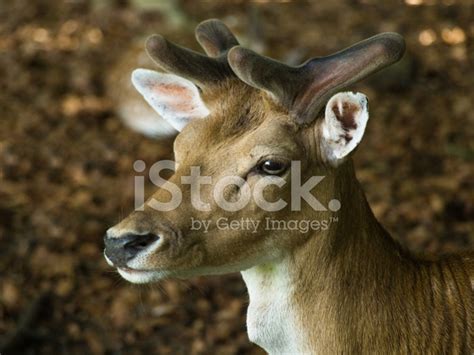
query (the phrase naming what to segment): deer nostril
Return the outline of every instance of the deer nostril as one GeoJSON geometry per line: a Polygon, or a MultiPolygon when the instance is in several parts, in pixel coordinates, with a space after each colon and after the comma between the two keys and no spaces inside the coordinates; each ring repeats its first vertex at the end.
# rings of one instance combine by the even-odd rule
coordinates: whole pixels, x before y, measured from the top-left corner
{"type": "Polygon", "coordinates": [[[159,240],[160,237],[154,234],[150,233],[149,234],[143,235],[134,235],[131,239],[131,240],[124,244],[123,248],[129,253],[129,255],[133,257],[138,252],[147,248],[156,241],[159,240]]]}
{"type": "Polygon", "coordinates": [[[114,237],[106,235],[105,240],[105,255],[115,266],[125,266],[127,261],[132,259],[141,251],[149,247],[156,241],[160,239],[158,235],[151,233],[141,235],[129,233],[118,237],[114,237]]]}

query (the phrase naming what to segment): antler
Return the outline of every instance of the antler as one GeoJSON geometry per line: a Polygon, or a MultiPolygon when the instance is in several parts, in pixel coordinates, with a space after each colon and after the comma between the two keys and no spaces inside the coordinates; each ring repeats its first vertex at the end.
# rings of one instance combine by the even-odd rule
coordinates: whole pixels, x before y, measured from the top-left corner
{"type": "Polygon", "coordinates": [[[314,120],[320,109],[328,98],[337,91],[399,60],[403,55],[405,48],[404,39],[396,33],[383,33],[360,42],[355,45],[330,56],[314,58],[297,67],[290,66],[272,59],[260,55],[248,49],[238,46],[231,49],[228,54],[228,60],[232,69],[239,78],[251,86],[267,91],[279,102],[286,107],[299,123],[308,123],[314,120]]]}
{"type": "Polygon", "coordinates": [[[146,43],[146,49],[151,58],[164,70],[178,75],[188,79],[203,87],[220,81],[230,76],[235,76],[228,63],[227,58],[227,53],[229,49],[239,44],[235,37],[225,25],[220,21],[216,19],[212,19],[203,22],[198,25],[195,31],[197,40],[210,57],[177,45],[165,39],[160,35],[154,35],[149,38],[146,43]]]}

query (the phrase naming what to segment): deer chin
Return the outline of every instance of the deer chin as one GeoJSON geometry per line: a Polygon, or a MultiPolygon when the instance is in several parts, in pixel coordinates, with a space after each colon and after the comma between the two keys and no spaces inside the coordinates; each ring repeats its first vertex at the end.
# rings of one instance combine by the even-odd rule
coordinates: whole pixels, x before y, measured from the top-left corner
{"type": "Polygon", "coordinates": [[[126,280],[132,283],[138,284],[142,284],[154,282],[158,281],[166,277],[168,273],[163,271],[151,270],[139,270],[126,267],[118,267],[117,270],[120,275],[126,280]]]}
{"type": "Polygon", "coordinates": [[[138,266],[131,267],[127,266],[118,266],[113,263],[107,256],[104,251],[104,257],[108,265],[109,265],[117,269],[118,273],[126,280],[132,283],[138,284],[142,284],[154,282],[158,281],[167,277],[171,274],[170,273],[162,270],[157,270],[143,269],[138,266]]]}

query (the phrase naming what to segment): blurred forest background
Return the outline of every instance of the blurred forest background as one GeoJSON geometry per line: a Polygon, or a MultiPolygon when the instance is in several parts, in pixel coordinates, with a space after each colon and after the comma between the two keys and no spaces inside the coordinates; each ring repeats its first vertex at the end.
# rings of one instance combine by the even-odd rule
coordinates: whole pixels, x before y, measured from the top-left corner
{"type": "Polygon", "coordinates": [[[105,353],[216,354],[262,353],[247,340],[245,325],[247,294],[239,275],[199,278],[184,282],[171,280],[147,287],[129,285],[107,266],[102,255],[102,237],[105,231],[133,209],[133,162],[140,158],[149,164],[171,155],[172,137],[154,141],[128,129],[117,116],[136,98],[130,93],[129,72],[143,62],[143,43],[145,36],[158,32],[175,42],[197,49],[193,30],[197,23],[213,16],[221,19],[235,32],[242,43],[268,55],[295,65],[312,56],[327,55],[381,31],[397,31],[407,39],[407,54],[401,63],[354,87],[368,95],[371,105],[371,122],[355,158],[359,176],[376,215],[392,234],[413,251],[436,254],[463,250],[474,245],[474,6],[472,0],[415,0],[393,1],[361,0],[282,1],[256,0],[213,1],[73,0],[0,0],[0,353],[24,353],[105,353]]]}

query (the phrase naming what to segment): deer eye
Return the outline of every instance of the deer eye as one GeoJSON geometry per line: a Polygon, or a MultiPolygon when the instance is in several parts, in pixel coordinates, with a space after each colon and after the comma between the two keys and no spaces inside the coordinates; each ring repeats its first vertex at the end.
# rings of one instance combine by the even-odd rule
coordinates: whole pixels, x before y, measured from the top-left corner
{"type": "Polygon", "coordinates": [[[258,167],[259,172],[263,174],[272,175],[280,175],[287,170],[288,166],[289,165],[281,161],[269,159],[261,162],[258,167]]]}

